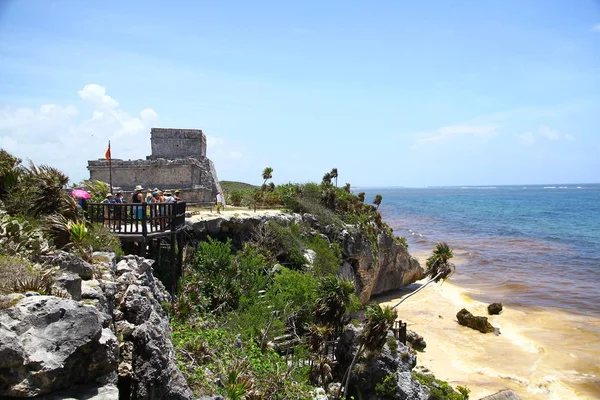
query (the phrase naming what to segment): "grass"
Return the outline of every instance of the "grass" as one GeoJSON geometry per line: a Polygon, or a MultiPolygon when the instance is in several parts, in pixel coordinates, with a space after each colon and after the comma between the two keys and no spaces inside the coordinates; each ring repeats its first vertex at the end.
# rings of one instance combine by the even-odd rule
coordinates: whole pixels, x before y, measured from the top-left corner
{"type": "Polygon", "coordinates": [[[226,193],[230,193],[235,190],[244,190],[255,189],[259,188],[259,186],[246,183],[242,182],[232,181],[221,181],[218,183],[220,183],[222,190],[226,193]]]}

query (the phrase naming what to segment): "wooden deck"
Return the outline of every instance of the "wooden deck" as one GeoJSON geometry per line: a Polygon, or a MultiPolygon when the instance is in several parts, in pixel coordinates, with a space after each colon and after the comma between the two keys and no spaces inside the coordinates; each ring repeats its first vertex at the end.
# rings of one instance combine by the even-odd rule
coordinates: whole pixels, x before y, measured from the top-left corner
{"type": "Polygon", "coordinates": [[[125,241],[140,241],[145,239],[165,236],[178,231],[185,226],[186,203],[182,202],[175,203],[156,203],[152,204],[142,203],[126,203],[122,204],[110,203],[87,203],[86,215],[89,221],[103,224],[125,241]]]}

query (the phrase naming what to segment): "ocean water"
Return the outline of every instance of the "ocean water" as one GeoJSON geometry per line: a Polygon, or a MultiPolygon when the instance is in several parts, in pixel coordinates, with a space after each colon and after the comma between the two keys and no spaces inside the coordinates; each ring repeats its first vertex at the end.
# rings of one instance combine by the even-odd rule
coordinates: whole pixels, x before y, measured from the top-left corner
{"type": "MultiPolygon", "coordinates": [[[[450,282],[460,288],[462,295],[481,304],[499,302],[512,311],[494,320],[503,326],[503,341],[512,338],[513,350],[505,349],[514,359],[534,353],[535,362],[528,373],[514,378],[523,388],[524,398],[600,398],[600,287],[600,184],[558,185],[415,188],[380,188],[364,190],[370,202],[377,193],[384,197],[379,210],[396,235],[406,237],[412,254],[429,254],[438,242],[445,241],[453,248],[457,270],[450,282]],[[564,385],[563,391],[553,391],[550,381],[564,385]]],[[[493,364],[484,366],[474,366],[483,377],[482,369],[495,368],[493,364]]]]}

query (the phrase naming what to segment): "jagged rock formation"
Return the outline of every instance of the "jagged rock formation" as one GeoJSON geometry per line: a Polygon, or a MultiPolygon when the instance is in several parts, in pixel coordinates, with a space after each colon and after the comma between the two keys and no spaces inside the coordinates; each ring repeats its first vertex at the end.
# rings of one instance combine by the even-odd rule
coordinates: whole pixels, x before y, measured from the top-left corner
{"type": "Polygon", "coordinates": [[[0,312],[0,371],[0,395],[5,396],[30,397],[44,394],[82,382],[92,382],[116,371],[118,356],[117,338],[109,328],[110,318],[95,308],[70,299],[64,299],[51,296],[40,296],[24,297],[14,305],[0,312]]]}
{"type": "Polygon", "coordinates": [[[426,347],[427,345],[423,337],[414,331],[410,330],[407,330],[407,338],[406,336],[407,341],[414,350],[419,351],[423,351],[426,347]]]}
{"type": "Polygon", "coordinates": [[[457,319],[460,325],[466,326],[473,329],[480,331],[482,333],[490,333],[492,332],[498,334],[500,333],[498,328],[493,327],[488,321],[487,317],[475,316],[463,307],[457,314],[457,319]]]}
{"type": "Polygon", "coordinates": [[[521,398],[515,393],[511,390],[506,389],[480,399],[481,400],[521,400],[521,398]]]}
{"type": "Polygon", "coordinates": [[[293,214],[257,215],[250,212],[241,212],[236,216],[226,216],[208,219],[192,218],[185,219],[190,234],[200,240],[209,235],[221,239],[231,238],[233,245],[238,247],[251,236],[252,232],[262,224],[271,220],[275,220],[285,224],[296,222],[307,222],[314,230],[314,235],[320,234],[326,236],[331,241],[336,241],[340,244],[344,260],[340,273],[344,277],[355,282],[358,295],[362,303],[367,303],[373,295],[379,294],[402,287],[425,277],[425,272],[417,260],[410,255],[405,247],[392,236],[386,232],[381,231],[377,236],[377,245],[373,246],[358,227],[347,225],[342,228],[331,225],[322,226],[317,218],[309,214],[293,214]]]}
{"type": "MultiPolygon", "coordinates": [[[[354,367],[351,374],[348,394],[356,398],[368,400],[374,400],[382,398],[392,398],[400,400],[425,400],[429,398],[429,389],[411,378],[411,372],[416,364],[416,357],[409,348],[396,340],[390,331],[387,342],[378,354],[366,354],[359,358],[354,367]],[[390,375],[394,376],[395,387],[387,397],[381,397],[376,391],[377,384],[382,382],[390,375]],[[393,351],[389,345],[390,341],[396,343],[398,347],[393,351]]],[[[341,375],[347,370],[358,348],[358,338],[362,329],[348,325],[340,338],[336,353],[341,375]]]]}
{"type": "Polygon", "coordinates": [[[43,394],[45,399],[71,398],[118,399],[192,399],[192,394],[175,362],[168,318],[161,305],[171,299],[163,284],[152,275],[153,261],[129,255],[116,264],[113,253],[94,253],[94,265],[77,261],[62,251],[53,256],[46,257],[43,262],[63,268],[64,279],[57,283],[67,298],[48,296],[13,294],[0,298],[0,396],[32,397],[43,394]],[[79,271],[75,278],[72,271],[79,271]]]}

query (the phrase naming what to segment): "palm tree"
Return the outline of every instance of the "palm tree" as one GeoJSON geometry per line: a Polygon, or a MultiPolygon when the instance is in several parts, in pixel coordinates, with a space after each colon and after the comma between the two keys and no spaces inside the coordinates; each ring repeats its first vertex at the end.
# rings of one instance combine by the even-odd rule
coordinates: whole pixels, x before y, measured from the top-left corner
{"type": "Polygon", "coordinates": [[[455,265],[448,261],[453,257],[453,253],[449,246],[444,242],[442,242],[437,244],[431,255],[426,262],[427,271],[426,272],[430,278],[427,282],[417,289],[403,297],[399,302],[392,307],[394,309],[407,299],[417,293],[429,284],[433,282],[437,282],[446,280],[455,272],[455,265]]]}
{"type": "Polygon", "coordinates": [[[373,204],[376,205],[376,210],[378,210],[378,208],[380,205],[382,200],[382,196],[378,194],[379,195],[376,195],[373,201],[373,204]]]}
{"type": "Polygon", "coordinates": [[[335,185],[337,188],[337,184],[338,172],[337,168],[333,168],[330,173],[329,173],[332,179],[335,179],[335,185]]]}
{"type": "MultiPolygon", "coordinates": [[[[394,309],[387,306],[381,307],[378,303],[373,303],[366,308],[365,315],[365,321],[363,325],[363,330],[359,338],[359,346],[344,377],[346,378],[344,389],[344,394],[348,399],[348,391],[350,379],[353,367],[358,359],[366,349],[372,352],[379,351],[385,345],[388,333],[397,318],[397,313],[394,309]]],[[[343,377],[342,384],[344,379],[343,377]]]]}
{"type": "Polygon", "coordinates": [[[262,174],[262,178],[264,179],[263,185],[265,185],[267,180],[272,178],[273,169],[269,167],[267,167],[263,170],[262,174]]]}
{"type": "Polygon", "coordinates": [[[360,192],[357,196],[359,201],[362,202],[366,201],[365,200],[365,196],[366,196],[365,192],[360,192]]]}
{"type": "Polygon", "coordinates": [[[323,323],[332,325],[337,328],[342,325],[343,317],[350,306],[352,302],[352,296],[355,291],[354,283],[341,277],[334,275],[329,275],[319,281],[317,289],[317,298],[315,314],[317,318],[323,323]]]}
{"type": "Polygon", "coordinates": [[[330,172],[324,174],[322,181],[325,184],[331,184],[332,177],[330,172]]]}
{"type": "Polygon", "coordinates": [[[344,191],[348,193],[352,192],[351,191],[351,185],[350,183],[346,183],[344,187],[343,188],[344,191]]]}

